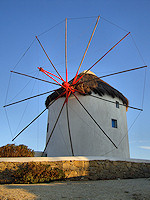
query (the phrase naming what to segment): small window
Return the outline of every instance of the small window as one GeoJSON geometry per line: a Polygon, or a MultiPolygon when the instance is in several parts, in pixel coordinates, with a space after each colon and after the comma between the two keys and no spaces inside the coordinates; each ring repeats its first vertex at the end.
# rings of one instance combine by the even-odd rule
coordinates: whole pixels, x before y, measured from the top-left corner
{"type": "Polygon", "coordinates": [[[117,128],[117,120],[113,119],[112,120],[112,126],[113,128],[117,128]]]}
{"type": "Polygon", "coordinates": [[[120,102],[116,101],[116,108],[119,108],[119,103],[120,102]]]}

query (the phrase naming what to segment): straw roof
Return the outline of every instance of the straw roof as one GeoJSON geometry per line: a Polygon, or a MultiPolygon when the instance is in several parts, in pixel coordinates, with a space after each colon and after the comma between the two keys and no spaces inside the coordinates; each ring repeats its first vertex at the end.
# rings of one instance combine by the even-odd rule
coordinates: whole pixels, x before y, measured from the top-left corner
{"type": "MultiPolygon", "coordinates": [[[[102,96],[106,94],[107,95],[111,96],[113,98],[117,97],[118,98],[121,100],[122,100],[123,104],[127,106],[125,107],[128,107],[128,101],[126,97],[124,95],[104,81],[96,76],[93,72],[87,71],[89,72],[85,74],[77,84],[72,87],[75,89],[77,89],[79,94],[84,95],[84,96],[89,95],[93,92],[93,93],[97,94],[102,97],[102,96]]],[[[46,107],[48,108],[49,103],[53,100],[57,98],[60,94],[61,94],[66,90],[62,87],[58,89],[50,95],[47,98],[45,102],[46,107]]],[[[86,72],[83,72],[78,75],[78,78],[84,73],[86,72]]],[[[70,85],[72,83],[73,79],[70,82],[69,80],[70,85]]]]}

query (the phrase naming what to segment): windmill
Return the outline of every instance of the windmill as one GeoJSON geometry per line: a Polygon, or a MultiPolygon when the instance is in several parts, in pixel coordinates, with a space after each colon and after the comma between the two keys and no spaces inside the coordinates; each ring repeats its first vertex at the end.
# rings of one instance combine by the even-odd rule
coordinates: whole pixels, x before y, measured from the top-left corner
{"type": "MultiPolygon", "coordinates": [[[[101,79],[102,78],[108,76],[112,76],[118,74],[125,73],[130,71],[137,70],[147,67],[147,66],[138,67],[109,74],[102,77],[98,77],[92,74],[91,74],[90,70],[96,66],[100,61],[130,34],[130,31],[116,43],[102,56],[90,67],[82,73],[78,74],[81,67],[87,52],[100,18],[100,16],[98,16],[93,30],[79,66],[76,73],[74,77],[71,81],[68,81],[67,53],[67,18],[65,21],[65,67],[66,75],[65,80],[61,75],[56,68],[47,53],[37,35],[36,39],[41,47],[48,60],[55,71],[55,74],[48,71],[41,67],[38,67],[39,71],[42,72],[49,77],[52,81],[49,81],[18,72],[12,70],[11,72],[53,84],[57,85],[61,88],[51,91],[53,93],[47,98],[46,103],[46,108],[13,138],[13,141],[37,119],[48,109],[49,111],[49,116],[52,120],[51,122],[48,118],[47,136],[46,143],[44,151],[49,156],[72,155],[72,156],[79,155],[99,155],[101,151],[104,155],[114,151],[119,152],[120,153],[110,154],[112,156],[118,156],[129,157],[128,136],[127,127],[125,116],[126,118],[125,110],[130,107],[128,104],[128,100],[120,92],[116,90],[101,79]],[[124,128],[119,129],[122,133],[119,138],[117,142],[112,133],[117,131],[114,129],[110,130],[105,123],[106,119],[105,115],[107,116],[110,110],[115,103],[115,110],[118,106],[121,108],[120,111],[124,115],[123,119],[118,113],[118,117],[123,120],[119,124],[123,124],[124,128]],[[74,105],[81,108],[85,112],[88,117],[88,121],[84,120],[88,124],[92,121],[91,130],[92,133],[85,134],[89,131],[84,125],[79,131],[76,126],[80,125],[81,127],[82,123],[79,124],[80,119],[78,121],[73,118],[73,113],[70,109],[74,107],[74,105]],[[98,101],[102,103],[99,104],[100,113],[105,113],[103,117],[105,120],[99,121],[100,116],[94,116],[94,113],[92,113],[92,103],[89,104],[88,102],[84,103],[80,100],[83,98],[87,98],[93,98],[90,102],[95,101],[94,99],[99,99],[94,103],[98,105],[98,101]],[[61,131],[69,139],[63,144],[67,146],[66,148],[69,153],[63,152],[65,153],[61,154],[64,148],[61,142],[56,142],[59,141],[58,133],[60,132],[56,129],[61,129],[59,123],[64,125],[61,131]],[[56,116],[51,115],[51,108],[56,111],[56,116]],[[92,131],[99,134],[99,141],[92,131]],[[126,138],[123,146],[120,145],[124,137],[126,138]],[[108,149],[111,144],[115,148],[108,149]],[[94,86],[90,86],[94,83],[98,85],[94,86]],[[103,84],[103,87],[101,91],[99,89],[103,84]],[[105,105],[107,109],[103,110],[105,105]],[[57,155],[53,153],[57,151],[57,155]],[[50,149],[52,145],[54,148],[50,149]],[[81,142],[80,146],[77,145],[81,142]],[[96,95],[97,92],[100,95],[96,95]],[[92,138],[95,138],[92,142],[92,138]],[[83,148],[79,148],[83,145],[83,148]],[[85,148],[86,145],[89,148],[85,148]],[[72,97],[74,99],[71,101],[72,97]],[[89,145],[92,143],[91,147],[89,145]],[[73,122],[70,121],[73,119],[73,122]],[[87,88],[85,91],[85,87],[87,88]],[[102,143],[98,142],[102,141],[102,143]]],[[[117,128],[117,122],[116,117],[110,117],[110,121],[113,128],[117,128]]],[[[5,107],[39,96],[39,94],[32,97],[27,98],[4,106],[5,107]]],[[[119,112],[113,110],[112,113],[119,112]]],[[[136,108],[132,107],[134,109],[143,110],[136,108]]]]}

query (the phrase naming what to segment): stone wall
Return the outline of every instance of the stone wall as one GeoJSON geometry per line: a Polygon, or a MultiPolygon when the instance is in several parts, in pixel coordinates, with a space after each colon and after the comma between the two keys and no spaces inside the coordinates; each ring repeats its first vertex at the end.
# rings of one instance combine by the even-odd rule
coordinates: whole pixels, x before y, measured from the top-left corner
{"type": "MultiPolygon", "coordinates": [[[[96,180],[117,179],[138,178],[146,178],[150,177],[150,163],[138,162],[121,161],[103,160],[91,160],[87,161],[83,160],[77,161],[79,160],[64,160],[62,161],[47,161],[37,162],[36,161],[37,165],[41,163],[44,164],[49,164],[52,168],[57,167],[63,170],[66,179],[89,180],[96,180]]],[[[11,175],[12,171],[14,171],[19,168],[17,167],[23,166],[23,162],[6,162],[2,161],[1,163],[0,161],[0,183],[10,183],[11,181],[11,175]]]]}

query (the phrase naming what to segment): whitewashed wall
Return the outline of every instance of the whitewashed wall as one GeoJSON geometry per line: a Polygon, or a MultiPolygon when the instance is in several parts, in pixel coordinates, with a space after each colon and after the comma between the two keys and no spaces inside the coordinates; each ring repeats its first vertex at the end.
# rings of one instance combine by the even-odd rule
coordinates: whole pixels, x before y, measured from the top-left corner
{"type": "MultiPolygon", "coordinates": [[[[116,149],[113,145],[97,126],[77,101],[74,96],[70,96],[68,104],[69,106],[69,115],[70,125],[73,147],[74,152],[75,156],[102,156],[110,158],[129,158],[129,152],[128,135],[126,115],[126,107],[121,106],[117,109],[115,104],[91,97],[90,95],[88,96],[77,95],[82,103],[98,123],[106,133],[113,141],[119,149],[116,149]],[[112,128],[112,119],[116,119],[118,124],[118,128],[112,128]]],[[[66,105],[63,110],[58,123],[52,136],[46,151],[48,157],[53,156],[71,156],[71,150],[68,129],[67,124],[66,109],[66,105]]],[[[49,107],[49,112],[48,119],[49,127],[47,135],[47,140],[50,134],[65,98],[59,98],[53,105],[49,107]]],[[[102,98],[116,102],[118,100],[122,105],[122,101],[117,98],[113,98],[105,94],[102,98]]]]}

